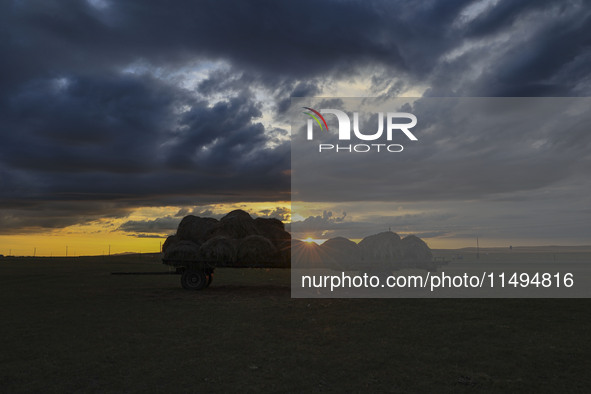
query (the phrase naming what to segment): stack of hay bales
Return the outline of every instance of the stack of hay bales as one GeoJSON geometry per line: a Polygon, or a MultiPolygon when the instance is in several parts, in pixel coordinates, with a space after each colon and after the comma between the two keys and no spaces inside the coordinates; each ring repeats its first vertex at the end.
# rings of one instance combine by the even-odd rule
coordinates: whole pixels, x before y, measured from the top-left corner
{"type": "Polygon", "coordinates": [[[388,231],[366,237],[358,244],[346,238],[338,237],[330,239],[319,246],[314,243],[309,243],[298,241],[293,241],[292,252],[294,267],[301,268],[324,268],[347,271],[364,271],[370,273],[386,273],[405,268],[423,268],[430,267],[433,257],[430,249],[425,242],[415,235],[409,235],[403,239],[396,233],[388,231]]]}
{"type": "Polygon", "coordinates": [[[409,267],[420,268],[431,262],[433,258],[431,251],[425,242],[415,235],[409,235],[403,239],[396,233],[388,231],[366,237],[358,244],[346,238],[340,237],[329,239],[321,245],[293,240],[279,219],[253,218],[245,211],[235,210],[218,220],[190,215],[185,217],[178,226],[177,233],[168,237],[163,246],[163,260],[169,264],[198,261],[209,262],[217,266],[227,266],[290,267],[293,255],[294,267],[301,268],[326,268],[347,271],[364,270],[368,272],[386,272],[409,267]]]}
{"type": "Polygon", "coordinates": [[[222,236],[212,236],[203,243],[200,248],[200,258],[209,261],[225,261],[232,262],[236,261],[236,240],[222,236]]]}
{"type": "Polygon", "coordinates": [[[363,267],[368,267],[375,272],[385,272],[400,268],[402,257],[402,242],[399,235],[390,231],[388,231],[365,237],[359,244],[363,258],[363,267]]]}
{"type": "Polygon", "coordinates": [[[433,257],[432,253],[430,249],[425,242],[418,237],[414,235],[409,235],[401,240],[402,246],[402,260],[409,263],[416,262],[430,262],[433,257]]]}
{"type": "Polygon", "coordinates": [[[242,210],[234,210],[221,218],[216,227],[212,229],[210,235],[215,236],[222,236],[233,239],[241,239],[253,235],[259,235],[253,219],[248,213],[242,210]]]}
{"type": "Polygon", "coordinates": [[[166,252],[164,252],[165,258],[169,260],[182,261],[192,261],[198,259],[200,256],[200,249],[198,245],[193,242],[189,241],[178,241],[173,244],[169,244],[166,249],[166,252]]]}
{"type": "Polygon", "coordinates": [[[168,236],[162,246],[162,253],[164,257],[168,251],[170,253],[171,248],[175,245],[180,241],[179,237],[175,234],[175,235],[168,236]]]}
{"type": "Polygon", "coordinates": [[[204,243],[211,235],[211,233],[218,225],[218,220],[211,218],[204,218],[192,215],[188,215],[182,219],[178,227],[176,236],[177,236],[179,240],[190,241],[194,242],[200,245],[204,243]]]}
{"type": "Polygon", "coordinates": [[[239,241],[237,249],[237,261],[244,264],[249,265],[266,262],[273,262],[279,260],[280,258],[279,250],[270,240],[263,236],[254,234],[243,238],[239,241]]]}
{"type": "Polygon", "coordinates": [[[222,217],[219,221],[213,218],[204,218],[191,215],[185,217],[179,225],[176,234],[168,237],[163,246],[163,258],[165,262],[203,261],[210,262],[220,266],[253,266],[290,267],[290,248],[291,236],[285,229],[283,223],[276,219],[253,218],[246,212],[242,210],[235,210],[222,217]],[[192,252],[180,253],[177,249],[187,249],[190,244],[192,252]],[[197,254],[193,253],[197,249],[197,254]]]}

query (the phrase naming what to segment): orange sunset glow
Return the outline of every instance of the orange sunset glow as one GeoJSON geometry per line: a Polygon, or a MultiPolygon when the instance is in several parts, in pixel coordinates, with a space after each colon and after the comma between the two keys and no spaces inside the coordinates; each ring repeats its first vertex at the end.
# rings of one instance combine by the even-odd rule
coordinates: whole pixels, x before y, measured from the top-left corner
{"type": "Polygon", "coordinates": [[[32,228],[19,234],[10,234],[0,235],[0,254],[18,256],[71,256],[102,255],[124,253],[155,253],[160,252],[161,245],[168,235],[174,234],[176,226],[185,214],[197,214],[204,211],[206,216],[221,216],[234,209],[243,209],[255,216],[263,217],[273,212],[289,212],[290,202],[256,202],[251,203],[215,204],[197,208],[191,207],[185,208],[169,206],[165,207],[147,207],[132,210],[127,216],[120,218],[99,219],[88,223],[72,225],[61,229],[43,230],[32,228]],[[160,218],[170,218],[171,229],[153,228],[148,227],[143,231],[129,231],[124,229],[125,223],[150,223],[160,218]]]}

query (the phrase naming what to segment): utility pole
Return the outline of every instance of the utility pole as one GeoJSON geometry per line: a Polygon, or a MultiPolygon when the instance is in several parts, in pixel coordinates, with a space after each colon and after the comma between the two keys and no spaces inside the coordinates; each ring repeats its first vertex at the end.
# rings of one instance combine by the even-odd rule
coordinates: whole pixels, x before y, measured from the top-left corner
{"type": "Polygon", "coordinates": [[[111,245],[109,245],[109,250],[108,254],[110,257],[111,253],[111,245]]]}
{"type": "Polygon", "coordinates": [[[68,246],[66,246],[66,257],[68,257],[68,246]]]}
{"type": "Polygon", "coordinates": [[[34,248],[34,252],[33,257],[36,257],[36,248],[34,248]]]}
{"type": "Polygon", "coordinates": [[[477,259],[479,259],[479,239],[477,235],[477,259]]]}

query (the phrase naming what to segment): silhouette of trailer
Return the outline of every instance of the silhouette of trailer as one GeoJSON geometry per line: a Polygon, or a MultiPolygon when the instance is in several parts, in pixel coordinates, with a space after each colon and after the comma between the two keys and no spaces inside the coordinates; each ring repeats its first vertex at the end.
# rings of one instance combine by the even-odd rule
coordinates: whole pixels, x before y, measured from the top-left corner
{"type": "Polygon", "coordinates": [[[170,259],[162,259],[163,264],[176,268],[175,273],[181,275],[181,284],[184,289],[189,290],[200,290],[209,286],[212,282],[215,268],[290,268],[289,262],[278,260],[263,262],[257,262],[243,263],[226,261],[214,260],[170,259]]]}
{"type": "Polygon", "coordinates": [[[169,236],[162,246],[162,263],[176,269],[176,273],[181,274],[181,283],[184,289],[199,290],[211,285],[215,268],[220,267],[245,268],[290,268],[290,258],[291,236],[286,230],[282,221],[275,218],[260,218],[253,219],[250,214],[242,210],[233,210],[218,220],[214,218],[189,215],[185,216],[178,225],[176,234],[169,236]]]}

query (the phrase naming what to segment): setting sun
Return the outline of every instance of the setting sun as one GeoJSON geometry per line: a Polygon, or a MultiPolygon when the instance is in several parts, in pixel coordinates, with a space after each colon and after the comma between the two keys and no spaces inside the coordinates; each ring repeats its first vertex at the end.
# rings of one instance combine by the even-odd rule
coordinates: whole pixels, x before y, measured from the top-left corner
{"type": "Polygon", "coordinates": [[[310,243],[316,243],[316,244],[320,245],[326,241],[326,239],[316,239],[309,237],[307,238],[302,240],[303,242],[310,243]]]}

